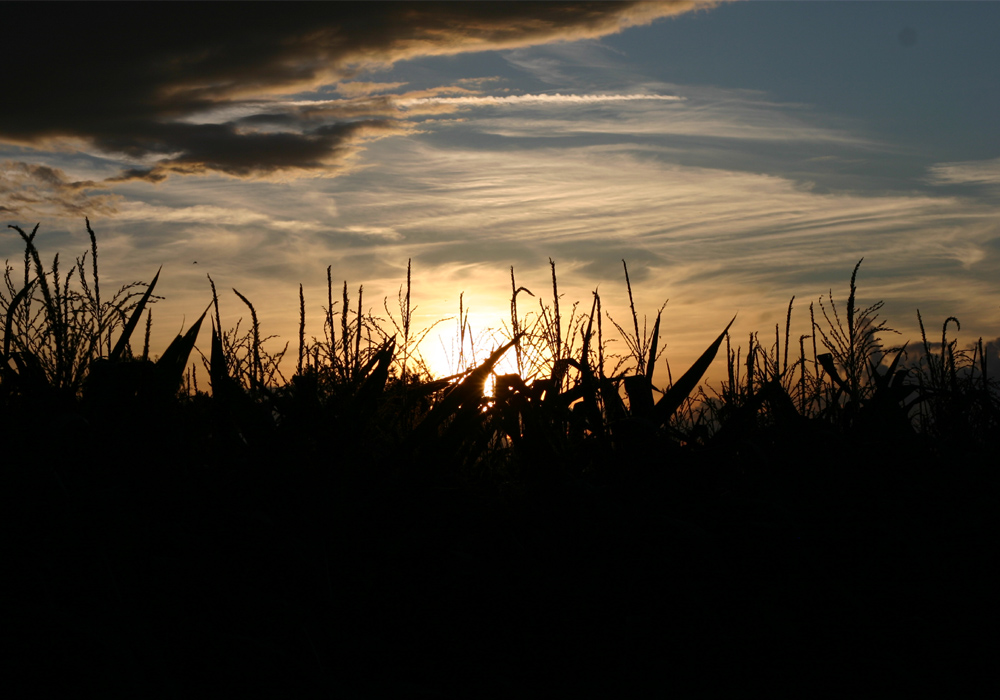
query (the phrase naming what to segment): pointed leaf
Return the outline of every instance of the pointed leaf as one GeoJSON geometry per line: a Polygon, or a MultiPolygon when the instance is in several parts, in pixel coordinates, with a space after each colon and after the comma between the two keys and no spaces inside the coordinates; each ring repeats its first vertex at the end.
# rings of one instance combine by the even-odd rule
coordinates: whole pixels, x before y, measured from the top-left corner
{"type": "Polygon", "coordinates": [[[179,388],[190,353],[194,346],[201,325],[208,311],[208,308],[184,335],[178,335],[156,362],[157,373],[165,388],[172,392],[179,388]]]}
{"type": "Polygon", "coordinates": [[[847,390],[846,382],[840,377],[833,363],[833,357],[831,353],[825,353],[817,356],[817,359],[823,368],[840,389],[847,390]]]}
{"type": "Polygon", "coordinates": [[[657,315],[653,328],[650,351],[648,360],[646,366],[646,378],[651,384],[654,369],[654,365],[657,352],[658,340],[662,312],[657,315]]]}
{"type": "Polygon", "coordinates": [[[655,421],[658,426],[665,424],[694,389],[714,359],[728,331],[736,317],[734,317],[717,338],[685,373],[678,380],[655,405],[655,421]]]}
{"type": "Polygon", "coordinates": [[[365,368],[366,377],[357,395],[356,403],[359,411],[367,409],[375,398],[384,391],[388,378],[389,369],[395,348],[396,337],[394,336],[385,341],[365,368]]]}
{"type": "Polygon", "coordinates": [[[441,402],[434,406],[415,431],[415,436],[422,437],[442,423],[446,419],[472,400],[478,401],[481,397],[485,382],[496,363],[517,341],[521,334],[517,335],[515,339],[497,349],[481,364],[471,372],[443,398],[441,402]]]}
{"type": "Polygon", "coordinates": [[[148,300],[151,295],[159,276],[162,266],[161,266],[138,303],[124,329],[121,336],[110,354],[109,359],[113,361],[120,359],[128,342],[131,335],[137,326],[143,311],[148,300]]]}
{"type": "Polygon", "coordinates": [[[896,354],[885,374],[881,375],[874,371],[873,374],[876,379],[876,392],[883,392],[892,386],[896,373],[897,367],[903,352],[905,351],[905,344],[896,354]]]}

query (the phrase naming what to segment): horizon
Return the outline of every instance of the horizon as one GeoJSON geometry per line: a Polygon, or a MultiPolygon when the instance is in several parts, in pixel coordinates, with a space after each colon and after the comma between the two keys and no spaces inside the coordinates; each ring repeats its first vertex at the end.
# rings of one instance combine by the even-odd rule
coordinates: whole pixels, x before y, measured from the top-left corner
{"type": "MultiPolygon", "coordinates": [[[[304,286],[308,336],[321,337],[328,265],[336,290],[345,279],[353,302],[364,284],[365,309],[380,317],[385,296],[391,309],[412,257],[416,327],[457,315],[460,293],[475,335],[509,320],[510,272],[536,295],[521,308],[551,300],[550,257],[557,266],[563,316],[576,300],[588,312],[593,289],[620,325],[630,320],[621,259],[627,261],[638,315],[651,321],[666,299],[660,342],[675,376],[689,366],[734,315],[733,345],[784,322],[789,299],[794,295],[793,338],[808,330],[808,304],[831,292],[836,302],[846,300],[850,275],[859,258],[858,294],[863,306],[884,300],[881,317],[902,334],[885,340],[919,344],[918,308],[932,340],[947,317],[958,317],[962,347],[981,337],[1000,358],[1000,141],[993,124],[1000,102],[992,83],[1000,57],[1000,7],[994,3],[689,3],[312,6],[196,6],[200,23],[167,6],[64,7],[57,25],[33,4],[14,5],[19,27],[52,40],[40,54],[12,57],[9,109],[0,114],[0,210],[5,216],[0,255],[18,265],[24,244],[7,224],[40,228],[36,241],[44,263],[89,249],[84,216],[97,232],[103,285],[148,282],[162,264],[150,351],[156,354],[210,302],[209,273],[219,289],[224,327],[248,311],[229,289],[236,288],[254,303],[265,335],[278,335],[293,351],[298,337],[298,283],[304,286]],[[111,45],[78,47],[88,27],[110,31],[111,45]],[[141,30],[165,24],[155,39],[141,30]]],[[[454,334],[444,323],[420,348],[438,376],[446,370],[437,348],[454,334]]]]}

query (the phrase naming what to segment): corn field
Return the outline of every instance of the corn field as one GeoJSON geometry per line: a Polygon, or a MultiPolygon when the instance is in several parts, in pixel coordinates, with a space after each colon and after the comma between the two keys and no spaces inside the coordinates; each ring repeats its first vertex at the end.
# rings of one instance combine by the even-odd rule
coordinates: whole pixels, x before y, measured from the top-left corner
{"type": "Polygon", "coordinates": [[[882,688],[925,688],[987,660],[979,640],[997,620],[985,611],[994,589],[1000,389],[982,339],[964,349],[949,334],[961,329],[957,318],[943,320],[940,343],[924,329],[917,347],[894,346],[881,303],[860,304],[855,265],[845,298],[824,295],[808,305],[811,333],[791,338],[794,297],[783,327],[737,342],[723,323],[693,365],[675,377],[660,345],[665,306],[641,323],[623,260],[630,316],[621,324],[603,310],[601,295],[562,309],[554,261],[550,302],[519,285],[511,268],[510,316],[493,345],[469,350],[467,311],[459,309],[456,375],[432,377],[419,351],[430,329],[414,329],[410,267],[394,307],[376,319],[327,271],[327,293],[319,335],[309,335],[301,284],[299,337],[274,353],[250,298],[207,281],[208,308],[156,356],[149,346],[157,280],[100,287],[97,236],[87,221],[91,247],[69,266],[41,261],[32,231],[10,226],[26,245],[23,261],[7,262],[0,298],[4,327],[0,388],[7,493],[15,494],[19,541],[18,577],[31,622],[19,630],[24,667],[47,688],[178,694],[203,674],[214,687],[301,692],[317,686],[358,696],[508,697],[538,687],[553,693],[640,695],[698,683],[704,696],[746,685],[811,692],[820,676],[849,685],[863,669],[880,668],[882,688]],[[222,328],[221,305],[244,307],[251,320],[222,328]],[[705,373],[721,352],[726,371],[717,387],[702,384],[705,373]],[[497,371],[506,356],[518,371],[497,371]]]}

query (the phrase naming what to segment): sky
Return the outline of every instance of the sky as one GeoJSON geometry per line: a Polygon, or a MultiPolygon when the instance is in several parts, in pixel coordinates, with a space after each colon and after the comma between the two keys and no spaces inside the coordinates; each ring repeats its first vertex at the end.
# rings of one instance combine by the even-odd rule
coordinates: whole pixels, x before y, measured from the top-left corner
{"type": "Polygon", "coordinates": [[[665,300],[660,340],[674,373],[691,363],[736,314],[734,344],[755,331],[771,339],[794,295],[793,338],[809,333],[808,304],[827,294],[843,305],[856,262],[860,305],[885,301],[881,314],[900,335],[885,336],[888,344],[919,343],[918,308],[933,339],[949,315],[960,319],[962,344],[1000,337],[1000,4],[995,2],[741,2],[483,3],[116,3],[92,4],[4,3],[5,23],[19,38],[5,49],[0,130],[0,256],[18,266],[24,246],[7,224],[39,228],[36,242],[43,258],[80,256],[89,246],[84,216],[97,232],[103,289],[150,278],[162,264],[153,316],[153,353],[202,312],[210,299],[209,273],[220,290],[224,325],[248,314],[231,287],[255,303],[264,333],[297,343],[299,283],[305,291],[308,335],[321,336],[328,266],[337,289],[346,279],[353,304],[363,283],[365,309],[384,317],[383,298],[393,310],[411,258],[417,327],[442,319],[420,348],[438,375],[450,371],[460,293],[483,355],[493,347],[487,332],[509,322],[511,271],[536,297],[517,297],[522,312],[551,302],[550,258],[556,262],[563,314],[576,302],[588,312],[594,289],[616,322],[630,321],[622,262],[626,260],[639,316],[651,321],[665,300]]]}

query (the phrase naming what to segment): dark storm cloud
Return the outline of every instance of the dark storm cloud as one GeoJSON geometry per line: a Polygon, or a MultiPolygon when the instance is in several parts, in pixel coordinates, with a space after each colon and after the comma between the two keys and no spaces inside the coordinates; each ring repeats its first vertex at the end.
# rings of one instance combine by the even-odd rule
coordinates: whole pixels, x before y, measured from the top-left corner
{"type": "Polygon", "coordinates": [[[313,170],[341,163],[356,141],[399,132],[393,120],[352,122],[349,114],[328,116],[339,121],[304,130],[272,113],[263,123],[294,130],[282,132],[254,130],[248,121],[198,125],[199,116],[226,108],[249,108],[263,100],[315,89],[408,58],[507,48],[601,36],[660,17],[715,3],[699,0],[669,2],[555,3],[193,3],[177,4],[115,3],[50,5],[30,3],[6,4],[4,11],[7,30],[32,40],[5,54],[5,93],[10,103],[0,113],[0,140],[39,147],[78,140],[107,153],[124,154],[143,163],[122,176],[160,179],[167,174],[215,171],[237,176],[268,175],[283,171],[313,170]]]}
{"type": "Polygon", "coordinates": [[[170,174],[196,174],[215,171],[238,177],[263,176],[286,170],[310,171],[335,169],[357,148],[356,144],[365,139],[405,131],[405,127],[383,120],[363,120],[325,125],[306,132],[269,132],[241,131],[233,124],[176,124],[155,125],[144,131],[95,139],[95,145],[107,152],[120,152],[133,156],[152,154],[168,156],[171,152],[180,151],[178,155],[163,158],[149,169],[131,169],[111,181],[138,179],[160,181],[170,174]]]}

